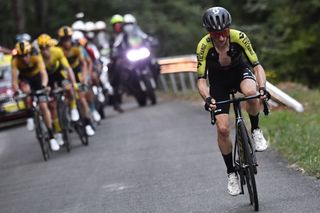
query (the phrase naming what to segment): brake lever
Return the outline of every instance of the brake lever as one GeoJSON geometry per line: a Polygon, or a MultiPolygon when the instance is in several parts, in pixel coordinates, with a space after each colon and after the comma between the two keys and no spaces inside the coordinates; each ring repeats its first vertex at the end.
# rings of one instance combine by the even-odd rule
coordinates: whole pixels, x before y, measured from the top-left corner
{"type": "Polygon", "coordinates": [[[268,103],[267,100],[263,100],[263,109],[264,107],[263,111],[266,117],[267,116],[268,116],[270,112],[270,108],[268,103]]]}

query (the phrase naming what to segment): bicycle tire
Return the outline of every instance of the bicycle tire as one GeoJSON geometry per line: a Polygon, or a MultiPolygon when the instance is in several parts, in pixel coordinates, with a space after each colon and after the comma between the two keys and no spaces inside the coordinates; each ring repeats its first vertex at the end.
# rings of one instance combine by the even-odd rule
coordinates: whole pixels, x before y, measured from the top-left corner
{"type": "Polygon", "coordinates": [[[37,113],[35,110],[34,115],[35,130],[36,136],[40,145],[41,151],[44,161],[47,161],[49,158],[49,149],[48,144],[46,140],[46,137],[45,132],[43,126],[45,124],[41,123],[43,122],[40,117],[41,116],[38,111],[37,113]]]}
{"type": "Polygon", "coordinates": [[[80,140],[83,145],[88,146],[89,142],[89,140],[87,134],[86,134],[84,126],[81,120],[81,119],[75,123],[75,129],[78,135],[80,140]]]}
{"type": "Polygon", "coordinates": [[[71,150],[71,143],[69,135],[69,127],[68,112],[68,108],[66,104],[61,100],[60,99],[57,103],[58,107],[57,108],[58,113],[58,117],[62,131],[62,134],[65,145],[67,152],[70,152],[71,150]]]}
{"type": "Polygon", "coordinates": [[[243,122],[240,122],[238,127],[240,130],[244,154],[244,159],[245,163],[247,166],[244,173],[246,179],[246,183],[249,195],[250,200],[250,204],[253,205],[255,211],[259,211],[259,205],[257,189],[255,178],[254,167],[252,157],[250,152],[249,141],[250,140],[248,132],[243,122]]]}

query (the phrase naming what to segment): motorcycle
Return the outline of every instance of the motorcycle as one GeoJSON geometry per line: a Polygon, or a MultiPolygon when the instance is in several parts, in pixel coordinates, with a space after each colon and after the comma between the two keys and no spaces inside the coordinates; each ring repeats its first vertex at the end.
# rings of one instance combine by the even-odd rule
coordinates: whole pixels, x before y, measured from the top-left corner
{"type": "Polygon", "coordinates": [[[142,39],[135,37],[130,37],[129,35],[128,40],[129,47],[125,54],[125,58],[123,66],[125,71],[122,74],[122,81],[129,93],[133,95],[136,99],[139,105],[140,106],[144,106],[147,104],[147,100],[150,99],[152,105],[156,104],[157,100],[155,92],[156,86],[156,82],[153,75],[152,66],[151,52],[149,47],[144,43],[142,39]]]}

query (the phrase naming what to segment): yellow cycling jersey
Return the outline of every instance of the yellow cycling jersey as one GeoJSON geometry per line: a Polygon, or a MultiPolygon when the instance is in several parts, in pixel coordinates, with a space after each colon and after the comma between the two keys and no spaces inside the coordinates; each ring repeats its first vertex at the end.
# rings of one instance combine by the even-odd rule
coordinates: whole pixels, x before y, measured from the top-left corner
{"type": "Polygon", "coordinates": [[[51,74],[59,70],[66,68],[70,68],[70,65],[61,48],[57,47],[50,47],[49,52],[50,50],[50,57],[48,60],[44,59],[45,64],[47,72],[50,74],[51,74]]]}
{"type": "Polygon", "coordinates": [[[66,57],[71,67],[74,69],[80,66],[81,65],[80,62],[83,58],[83,55],[80,47],[76,46],[72,46],[70,50],[63,50],[64,54],[66,57]]]}
{"type": "Polygon", "coordinates": [[[229,50],[227,54],[231,57],[231,64],[227,67],[222,67],[219,62],[219,56],[217,52],[214,47],[214,44],[211,39],[209,34],[203,37],[198,44],[196,52],[198,64],[197,67],[198,78],[206,78],[209,67],[213,69],[224,69],[234,67],[244,63],[242,58],[242,54],[244,54],[250,63],[253,67],[259,64],[259,61],[256,54],[253,49],[250,41],[246,34],[240,31],[234,29],[230,29],[230,34],[229,38],[230,44],[229,50]]]}
{"type": "Polygon", "coordinates": [[[11,63],[12,69],[15,69],[19,71],[19,75],[23,76],[24,77],[31,77],[35,76],[40,73],[41,70],[45,70],[45,68],[43,60],[41,56],[41,55],[36,54],[38,55],[31,55],[30,57],[30,61],[27,65],[21,58],[17,57],[13,57],[11,63]]]}

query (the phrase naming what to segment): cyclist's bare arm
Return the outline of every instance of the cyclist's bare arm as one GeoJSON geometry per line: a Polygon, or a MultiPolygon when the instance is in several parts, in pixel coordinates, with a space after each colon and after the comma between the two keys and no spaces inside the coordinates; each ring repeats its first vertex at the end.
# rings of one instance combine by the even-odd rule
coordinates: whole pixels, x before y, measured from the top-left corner
{"type": "Polygon", "coordinates": [[[260,64],[258,65],[253,68],[254,74],[255,74],[258,85],[258,88],[263,87],[267,86],[266,85],[266,75],[263,67],[260,64]]]}
{"type": "Polygon", "coordinates": [[[66,69],[68,74],[68,78],[69,78],[73,86],[74,85],[76,84],[76,81],[75,76],[73,71],[70,67],[68,68],[64,68],[66,69]]]}
{"type": "Polygon", "coordinates": [[[12,75],[12,85],[14,92],[17,92],[19,90],[18,81],[18,71],[15,65],[14,66],[12,61],[12,67],[11,65],[12,69],[11,73],[12,75]]]}
{"type": "Polygon", "coordinates": [[[42,86],[46,87],[48,84],[48,77],[47,72],[43,64],[43,68],[40,69],[40,73],[42,82],[42,86]]]}
{"type": "Polygon", "coordinates": [[[210,98],[209,88],[208,90],[207,81],[205,78],[199,78],[197,82],[198,90],[201,96],[205,102],[207,102],[209,97],[210,102],[211,102],[209,106],[209,110],[211,111],[215,109],[216,108],[215,101],[211,96],[210,98]]]}
{"type": "Polygon", "coordinates": [[[86,60],[82,57],[80,60],[80,62],[82,65],[81,72],[83,77],[82,80],[83,82],[82,83],[86,84],[87,82],[88,68],[86,60]]]}
{"type": "Polygon", "coordinates": [[[199,78],[197,82],[198,90],[200,94],[204,101],[207,97],[209,97],[210,96],[209,91],[207,84],[207,80],[203,78],[199,78]]]}

